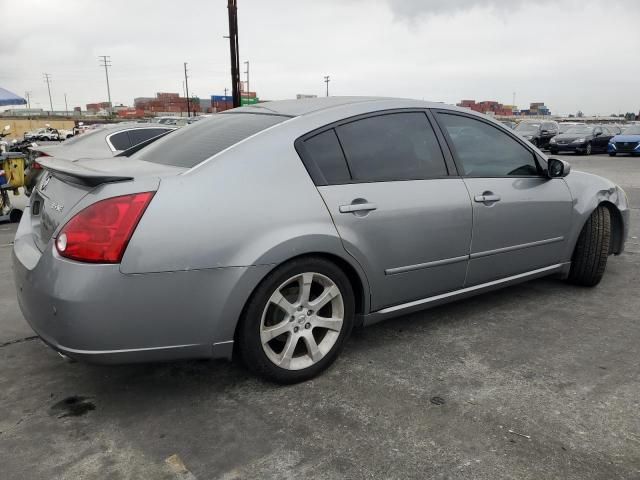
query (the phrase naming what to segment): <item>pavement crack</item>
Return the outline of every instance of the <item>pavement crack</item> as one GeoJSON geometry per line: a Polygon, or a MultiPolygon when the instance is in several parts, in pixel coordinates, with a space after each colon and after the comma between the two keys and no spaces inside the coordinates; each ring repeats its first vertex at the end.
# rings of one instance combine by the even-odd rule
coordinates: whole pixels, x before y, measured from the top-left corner
{"type": "Polygon", "coordinates": [[[29,336],[17,339],[16,339],[2,343],[0,343],[0,348],[2,348],[11,345],[25,342],[34,340],[39,338],[39,337],[35,335],[33,336],[29,336]]]}

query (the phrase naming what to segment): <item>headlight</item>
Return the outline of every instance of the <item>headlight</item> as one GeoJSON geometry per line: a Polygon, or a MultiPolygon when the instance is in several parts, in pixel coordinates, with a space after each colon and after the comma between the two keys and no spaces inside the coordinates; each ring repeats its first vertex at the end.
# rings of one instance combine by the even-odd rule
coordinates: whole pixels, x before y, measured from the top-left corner
{"type": "Polygon", "coordinates": [[[585,138],[579,138],[575,140],[571,143],[583,143],[585,142],[585,138]]]}
{"type": "Polygon", "coordinates": [[[530,140],[534,137],[531,135],[524,135],[524,138],[528,140],[530,140]]]}
{"type": "Polygon", "coordinates": [[[556,141],[555,137],[554,137],[550,139],[550,143],[556,143],[556,141]]]}

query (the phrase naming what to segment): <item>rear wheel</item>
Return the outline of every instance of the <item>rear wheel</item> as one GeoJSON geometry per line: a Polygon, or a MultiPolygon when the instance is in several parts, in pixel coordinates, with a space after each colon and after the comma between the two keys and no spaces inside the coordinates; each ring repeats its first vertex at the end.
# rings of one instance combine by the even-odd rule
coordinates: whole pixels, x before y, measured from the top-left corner
{"type": "Polygon", "coordinates": [[[616,153],[614,152],[610,152],[609,155],[611,157],[615,157],[616,155],[616,153]]]}
{"type": "Polygon", "coordinates": [[[600,282],[604,274],[609,253],[611,232],[610,217],[610,211],[605,207],[599,206],[591,215],[584,226],[578,239],[572,258],[572,262],[568,280],[572,283],[585,286],[595,286],[600,282]]]}
{"type": "Polygon", "coordinates": [[[292,261],[277,268],[258,287],[247,304],[239,326],[238,337],[240,354],[248,368],[258,375],[279,383],[294,383],[310,379],[325,369],[336,359],[352,329],[355,309],[354,295],[348,278],[336,265],[322,258],[307,258],[292,261]]]}
{"type": "Polygon", "coordinates": [[[590,143],[588,143],[585,148],[584,152],[585,153],[583,154],[588,156],[592,154],[592,144],[590,143]]]}

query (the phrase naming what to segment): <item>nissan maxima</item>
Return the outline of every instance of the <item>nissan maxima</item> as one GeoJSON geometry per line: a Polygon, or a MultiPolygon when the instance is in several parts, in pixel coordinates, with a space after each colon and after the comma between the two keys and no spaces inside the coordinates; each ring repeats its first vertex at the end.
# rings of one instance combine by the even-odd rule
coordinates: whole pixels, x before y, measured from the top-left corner
{"type": "Polygon", "coordinates": [[[519,135],[487,117],[459,108],[413,100],[338,97],[264,103],[215,115],[158,140],[129,158],[82,160],[41,159],[47,171],[35,189],[15,237],[13,260],[18,299],[24,316],[43,341],[65,356],[102,364],[199,358],[231,358],[235,351],[255,374],[287,384],[308,379],[327,368],[338,356],[353,328],[538,277],[553,275],[579,285],[594,286],[601,280],[609,255],[622,253],[628,230],[629,209],[624,191],[607,179],[572,170],[567,162],[548,158],[519,135]]]}

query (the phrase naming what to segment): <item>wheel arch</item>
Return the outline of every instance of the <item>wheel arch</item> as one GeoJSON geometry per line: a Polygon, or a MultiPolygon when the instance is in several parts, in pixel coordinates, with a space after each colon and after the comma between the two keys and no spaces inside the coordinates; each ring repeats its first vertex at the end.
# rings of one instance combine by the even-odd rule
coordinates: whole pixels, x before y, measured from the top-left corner
{"type": "Polygon", "coordinates": [[[610,213],[611,223],[611,238],[609,254],[618,254],[622,252],[624,245],[624,223],[622,214],[616,205],[609,201],[603,201],[598,204],[598,207],[602,206],[608,209],[610,213]]]}

